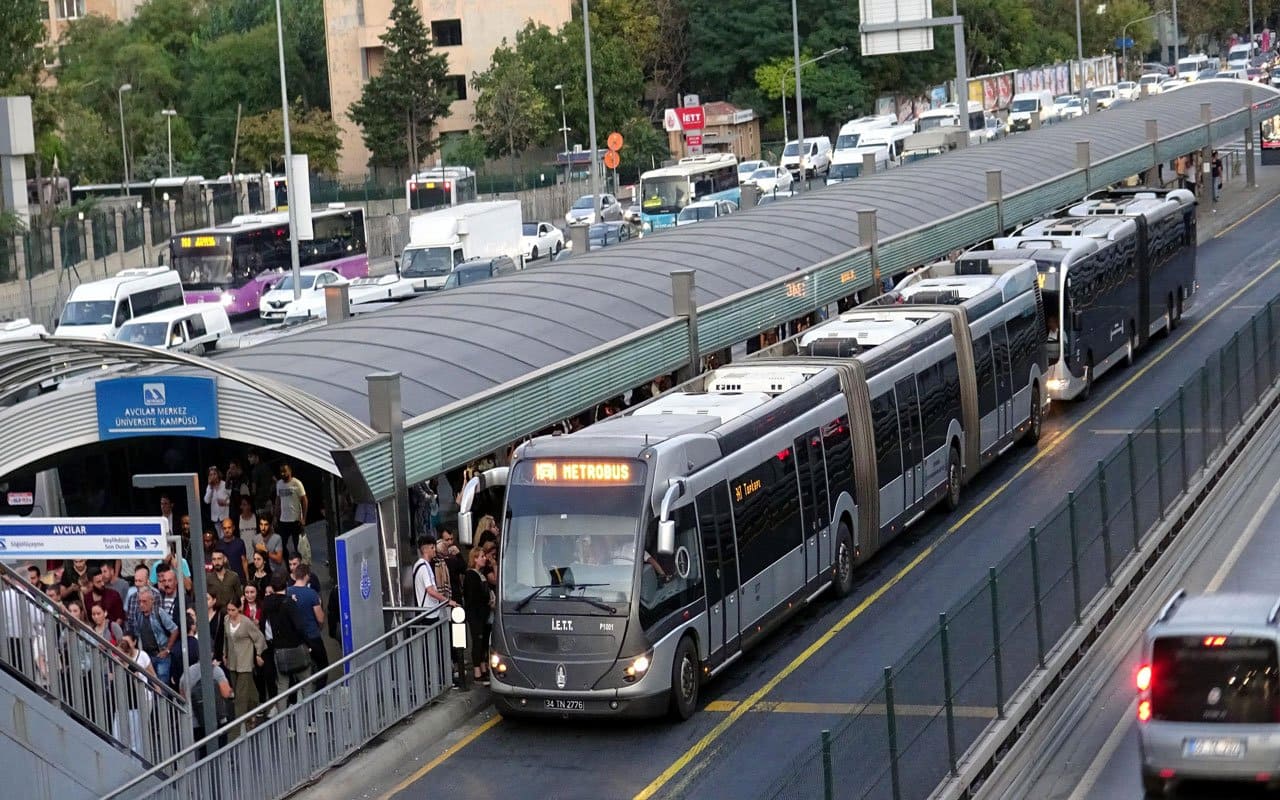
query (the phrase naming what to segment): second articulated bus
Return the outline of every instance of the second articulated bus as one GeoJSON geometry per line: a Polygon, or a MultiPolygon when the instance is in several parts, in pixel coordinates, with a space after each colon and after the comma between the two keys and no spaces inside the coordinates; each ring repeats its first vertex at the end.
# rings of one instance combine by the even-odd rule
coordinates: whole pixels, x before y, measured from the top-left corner
{"type": "Polygon", "coordinates": [[[963,484],[1019,437],[1038,438],[1043,409],[1044,325],[1034,261],[992,262],[968,275],[942,265],[896,292],[740,363],[719,369],[575,434],[538,437],[517,449],[512,466],[490,470],[468,482],[461,499],[460,534],[469,541],[471,502],[481,488],[506,486],[500,578],[490,660],[494,700],[501,713],[562,716],[693,714],[702,684],[828,587],[843,596],[853,589],[853,569],[934,504],[958,505],[963,484]]]}

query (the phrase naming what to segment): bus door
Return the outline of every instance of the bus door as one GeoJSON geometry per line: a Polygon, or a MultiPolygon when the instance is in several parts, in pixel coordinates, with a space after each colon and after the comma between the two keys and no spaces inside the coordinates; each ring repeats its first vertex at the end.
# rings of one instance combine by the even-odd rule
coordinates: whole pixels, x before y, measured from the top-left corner
{"type": "Polygon", "coordinates": [[[997,441],[1007,436],[1012,431],[1013,421],[1011,368],[1009,343],[1005,324],[999,323],[991,329],[992,351],[995,368],[995,377],[997,401],[997,441]]]}
{"type": "Polygon", "coordinates": [[[727,483],[720,483],[696,496],[695,502],[702,547],[707,589],[709,639],[708,648],[711,666],[716,666],[739,649],[739,605],[738,600],[739,578],[735,537],[727,483]]]}
{"type": "Polygon", "coordinates": [[[903,509],[908,510],[922,498],[924,489],[923,485],[924,475],[922,431],[921,417],[915,375],[898,381],[895,385],[898,404],[898,415],[901,432],[904,488],[903,509]]]}
{"type": "Polygon", "coordinates": [[[823,565],[831,562],[822,560],[819,543],[821,533],[829,525],[828,481],[823,453],[822,436],[817,428],[793,440],[801,502],[802,526],[804,539],[805,581],[807,586],[823,573],[823,565]]]}

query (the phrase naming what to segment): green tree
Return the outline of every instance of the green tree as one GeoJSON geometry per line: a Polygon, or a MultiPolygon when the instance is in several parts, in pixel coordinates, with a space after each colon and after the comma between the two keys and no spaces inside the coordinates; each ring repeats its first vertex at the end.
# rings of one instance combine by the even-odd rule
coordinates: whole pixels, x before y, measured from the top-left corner
{"type": "Polygon", "coordinates": [[[0,4],[0,94],[20,93],[27,94],[34,87],[41,61],[45,32],[41,20],[42,0],[9,0],[0,4]]]}
{"type": "Polygon", "coordinates": [[[636,116],[620,127],[624,140],[624,146],[619,153],[620,161],[618,170],[623,180],[628,181],[638,180],[639,174],[660,165],[663,160],[670,158],[667,135],[648,118],[636,116]]]}
{"type": "Polygon", "coordinates": [[[423,157],[435,149],[436,140],[432,133],[438,121],[448,115],[452,96],[445,86],[448,64],[447,56],[433,52],[427,30],[413,0],[394,0],[389,30],[380,37],[385,49],[385,58],[381,72],[366,83],[361,99],[351,105],[348,112],[351,119],[361,128],[365,144],[371,153],[370,165],[407,164],[410,173],[415,172],[423,157]]]}
{"type": "Polygon", "coordinates": [[[487,147],[483,137],[471,132],[465,134],[446,137],[442,143],[441,148],[444,164],[452,166],[465,166],[477,171],[485,163],[487,155],[487,147]]]}
{"type": "MultiPolygon", "coordinates": [[[[309,155],[309,169],[315,173],[336,173],[338,166],[337,157],[341,148],[340,131],[329,112],[315,108],[307,109],[299,102],[294,102],[290,112],[291,145],[294,153],[309,155]]],[[[284,169],[284,148],[282,115],[279,108],[243,119],[238,159],[246,168],[257,170],[284,169]]]]}
{"type": "Polygon", "coordinates": [[[535,85],[532,67],[504,40],[493,55],[489,69],[473,75],[472,84],[478,93],[473,110],[479,132],[491,154],[508,157],[513,178],[516,174],[515,161],[517,156],[546,139],[550,132],[552,118],[548,102],[535,85]]]}

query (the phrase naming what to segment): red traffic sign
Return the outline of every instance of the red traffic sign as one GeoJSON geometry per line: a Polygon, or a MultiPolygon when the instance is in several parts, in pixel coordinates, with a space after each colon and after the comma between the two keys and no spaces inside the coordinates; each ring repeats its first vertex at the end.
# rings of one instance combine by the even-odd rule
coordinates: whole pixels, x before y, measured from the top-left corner
{"type": "Polygon", "coordinates": [[[700,134],[692,134],[686,136],[686,145],[690,147],[701,147],[703,143],[703,136],[700,134]]]}
{"type": "Polygon", "coordinates": [[[604,155],[603,162],[605,167],[609,169],[616,169],[621,161],[618,152],[615,150],[610,150],[604,155]]]}
{"type": "Polygon", "coordinates": [[[610,133],[607,138],[607,146],[610,151],[618,151],[623,148],[624,141],[623,137],[620,133],[615,131],[610,133]]]}
{"type": "Polygon", "coordinates": [[[704,110],[702,106],[676,108],[682,129],[686,131],[697,130],[703,130],[705,122],[704,110]]]}

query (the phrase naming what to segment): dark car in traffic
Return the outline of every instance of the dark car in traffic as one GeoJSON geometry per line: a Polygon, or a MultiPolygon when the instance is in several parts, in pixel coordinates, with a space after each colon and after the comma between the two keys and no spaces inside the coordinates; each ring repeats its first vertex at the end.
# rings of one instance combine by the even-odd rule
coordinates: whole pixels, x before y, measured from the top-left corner
{"type": "Polygon", "coordinates": [[[591,225],[588,231],[588,249],[592,250],[630,240],[632,233],[632,228],[628,223],[615,221],[611,222],[598,223],[591,225]]]}
{"type": "Polygon", "coordinates": [[[447,278],[442,288],[446,290],[468,285],[515,272],[517,267],[511,258],[504,256],[474,259],[457,265],[447,278]]]}

